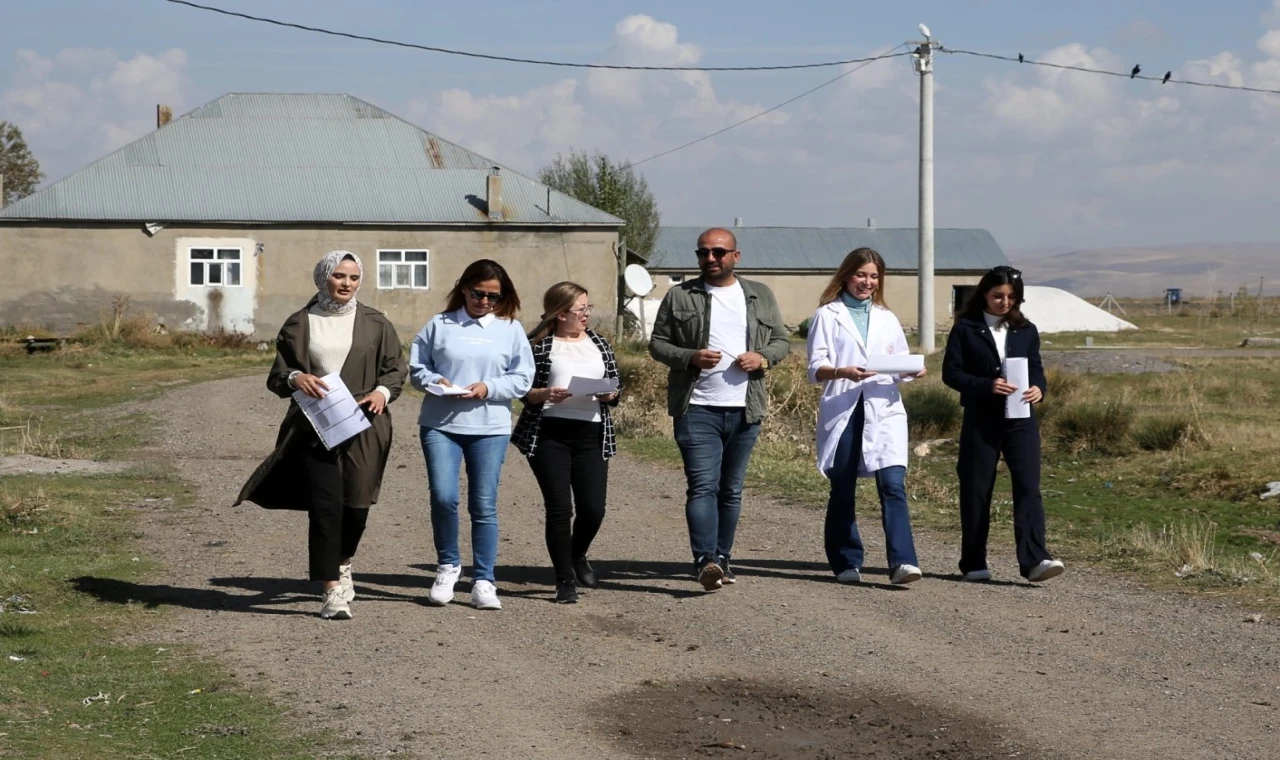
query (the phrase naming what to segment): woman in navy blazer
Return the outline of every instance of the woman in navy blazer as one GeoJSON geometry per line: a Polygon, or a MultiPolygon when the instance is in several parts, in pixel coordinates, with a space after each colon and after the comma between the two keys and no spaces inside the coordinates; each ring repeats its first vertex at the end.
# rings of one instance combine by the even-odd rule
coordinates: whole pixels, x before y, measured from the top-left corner
{"type": "Polygon", "coordinates": [[[1003,452],[1012,480],[1015,542],[1020,574],[1029,581],[1040,582],[1061,574],[1066,567],[1047,552],[1045,537],[1045,515],[1040,487],[1041,465],[1041,441],[1034,405],[1042,401],[1046,388],[1038,330],[1019,310],[1025,296],[1021,272],[1009,266],[997,266],[985,274],[960,313],[948,337],[942,368],[943,383],[960,392],[963,417],[957,470],[959,479],[962,545],[959,569],[966,580],[990,580],[986,554],[990,520],[990,507],[999,457],[1003,452]],[[1005,418],[1006,398],[1018,389],[1004,379],[1003,362],[1008,357],[1027,358],[1030,386],[1021,396],[1033,406],[1031,415],[1024,418],[1005,418]]]}

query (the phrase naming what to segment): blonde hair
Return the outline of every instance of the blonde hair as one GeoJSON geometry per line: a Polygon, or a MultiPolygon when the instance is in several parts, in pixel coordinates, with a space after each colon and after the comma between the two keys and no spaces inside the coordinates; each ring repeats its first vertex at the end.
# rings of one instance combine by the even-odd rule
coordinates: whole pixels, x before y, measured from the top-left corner
{"type": "Polygon", "coordinates": [[[880,254],[871,248],[861,247],[850,252],[843,261],[824,290],[820,298],[819,306],[825,305],[838,299],[845,288],[845,281],[868,262],[875,265],[879,275],[879,283],[872,297],[874,304],[887,308],[887,304],[884,297],[884,289],[886,277],[886,269],[884,261],[880,254]]]}
{"type": "Polygon", "coordinates": [[[545,292],[543,300],[543,312],[540,322],[528,335],[530,342],[537,341],[553,333],[555,324],[559,317],[569,311],[580,296],[588,294],[587,290],[579,284],[568,281],[563,281],[553,285],[545,292]]]}

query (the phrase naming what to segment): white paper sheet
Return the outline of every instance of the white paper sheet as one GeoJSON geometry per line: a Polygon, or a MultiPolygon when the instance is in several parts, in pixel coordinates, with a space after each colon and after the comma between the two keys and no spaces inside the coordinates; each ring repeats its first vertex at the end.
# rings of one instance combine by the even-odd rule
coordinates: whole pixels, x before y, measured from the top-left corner
{"type": "Polygon", "coordinates": [[[570,380],[566,388],[571,396],[586,396],[611,393],[618,388],[618,378],[593,379],[574,376],[570,380]]]}
{"type": "Polygon", "coordinates": [[[447,386],[436,384],[428,384],[426,388],[427,392],[437,396],[453,396],[464,395],[469,392],[465,387],[451,386],[447,386]]]}
{"type": "Polygon", "coordinates": [[[1016,390],[1006,398],[1006,407],[1005,416],[1010,419],[1025,418],[1029,417],[1031,413],[1031,405],[1023,399],[1023,394],[1030,388],[1028,359],[1015,357],[1005,359],[1003,365],[1004,378],[1009,384],[1017,386],[1016,390]]]}
{"type": "Polygon", "coordinates": [[[906,354],[907,355],[897,354],[895,355],[873,355],[868,357],[867,365],[863,370],[883,374],[915,374],[925,369],[925,359],[924,355],[906,354]]]}
{"type": "Polygon", "coordinates": [[[327,449],[331,450],[339,444],[368,429],[371,425],[363,410],[358,404],[338,373],[334,372],[320,379],[330,388],[320,400],[296,390],[293,395],[304,414],[311,423],[327,449]]]}

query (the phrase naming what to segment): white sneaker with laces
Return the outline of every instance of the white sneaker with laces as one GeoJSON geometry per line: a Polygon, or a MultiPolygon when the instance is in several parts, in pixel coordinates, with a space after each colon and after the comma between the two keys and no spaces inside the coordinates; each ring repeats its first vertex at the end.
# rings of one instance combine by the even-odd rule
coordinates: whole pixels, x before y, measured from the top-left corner
{"type": "Polygon", "coordinates": [[[1029,572],[1027,579],[1030,582],[1038,582],[1050,579],[1062,574],[1065,570],[1065,566],[1063,562],[1059,560],[1044,560],[1029,572]]]}
{"type": "Polygon", "coordinates": [[[349,603],[355,599],[355,594],[350,564],[339,565],[339,587],[342,589],[344,601],[349,603]]]}
{"type": "Polygon", "coordinates": [[[479,580],[474,582],[471,594],[472,605],[476,608],[482,610],[500,610],[502,607],[498,598],[496,586],[491,582],[483,580],[479,580]]]}
{"type": "Polygon", "coordinates": [[[860,583],[861,577],[859,569],[855,568],[851,568],[841,572],[837,576],[837,581],[841,583],[851,584],[860,583]]]}
{"type": "Polygon", "coordinates": [[[968,581],[987,581],[992,579],[992,572],[988,569],[984,568],[982,569],[974,570],[964,573],[963,578],[968,581]]]}
{"type": "Polygon", "coordinates": [[[344,620],[351,619],[352,615],[349,604],[343,597],[342,589],[339,585],[324,592],[324,598],[320,614],[323,619],[335,619],[344,620]]]}
{"type": "Polygon", "coordinates": [[[891,578],[891,583],[896,584],[908,584],[922,579],[922,573],[920,569],[913,565],[903,564],[898,566],[892,571],[891,578]]]}
{"type": "Polygon", "coordinates": [[[442,606],[451,602],[454,596],[454,587],[459,578],[462,566],[445,564],[437,566],[436,577],[428,596],[429,603],[442,606]]]}

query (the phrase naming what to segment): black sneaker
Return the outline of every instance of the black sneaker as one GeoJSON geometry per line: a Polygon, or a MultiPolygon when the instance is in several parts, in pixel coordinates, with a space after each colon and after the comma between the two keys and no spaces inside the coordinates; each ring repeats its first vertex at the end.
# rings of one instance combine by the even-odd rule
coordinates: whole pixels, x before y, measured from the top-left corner
{"type": "Polygon", "coordinates": [[[728,585],[736,583],[736,578],[733,573],[730,566],[730,558],[721,554],[719,564],[722,571],[722,583],[728,585]]]}
{"type": "Polygon", "coordinates": [[[577,580],[577,584],[590,589],[598,588],[598,579],[592,567],[585,557],[574,562],[574,572],[577,580]]]}
{"type": "Polygon", "coordinates": [[[579,597],[576,584],[571,582],[557,582],[555,602],[559,604],[573,604],[579,602],[579,597]]]}
{"type": "Polygon", "coordinates": [[[723,570],[716,561],[709,557],[706,557],[697,564],[697,579],[706,591],[712,591],[720,589],[722,586],[724,575],[723,570]]]}

